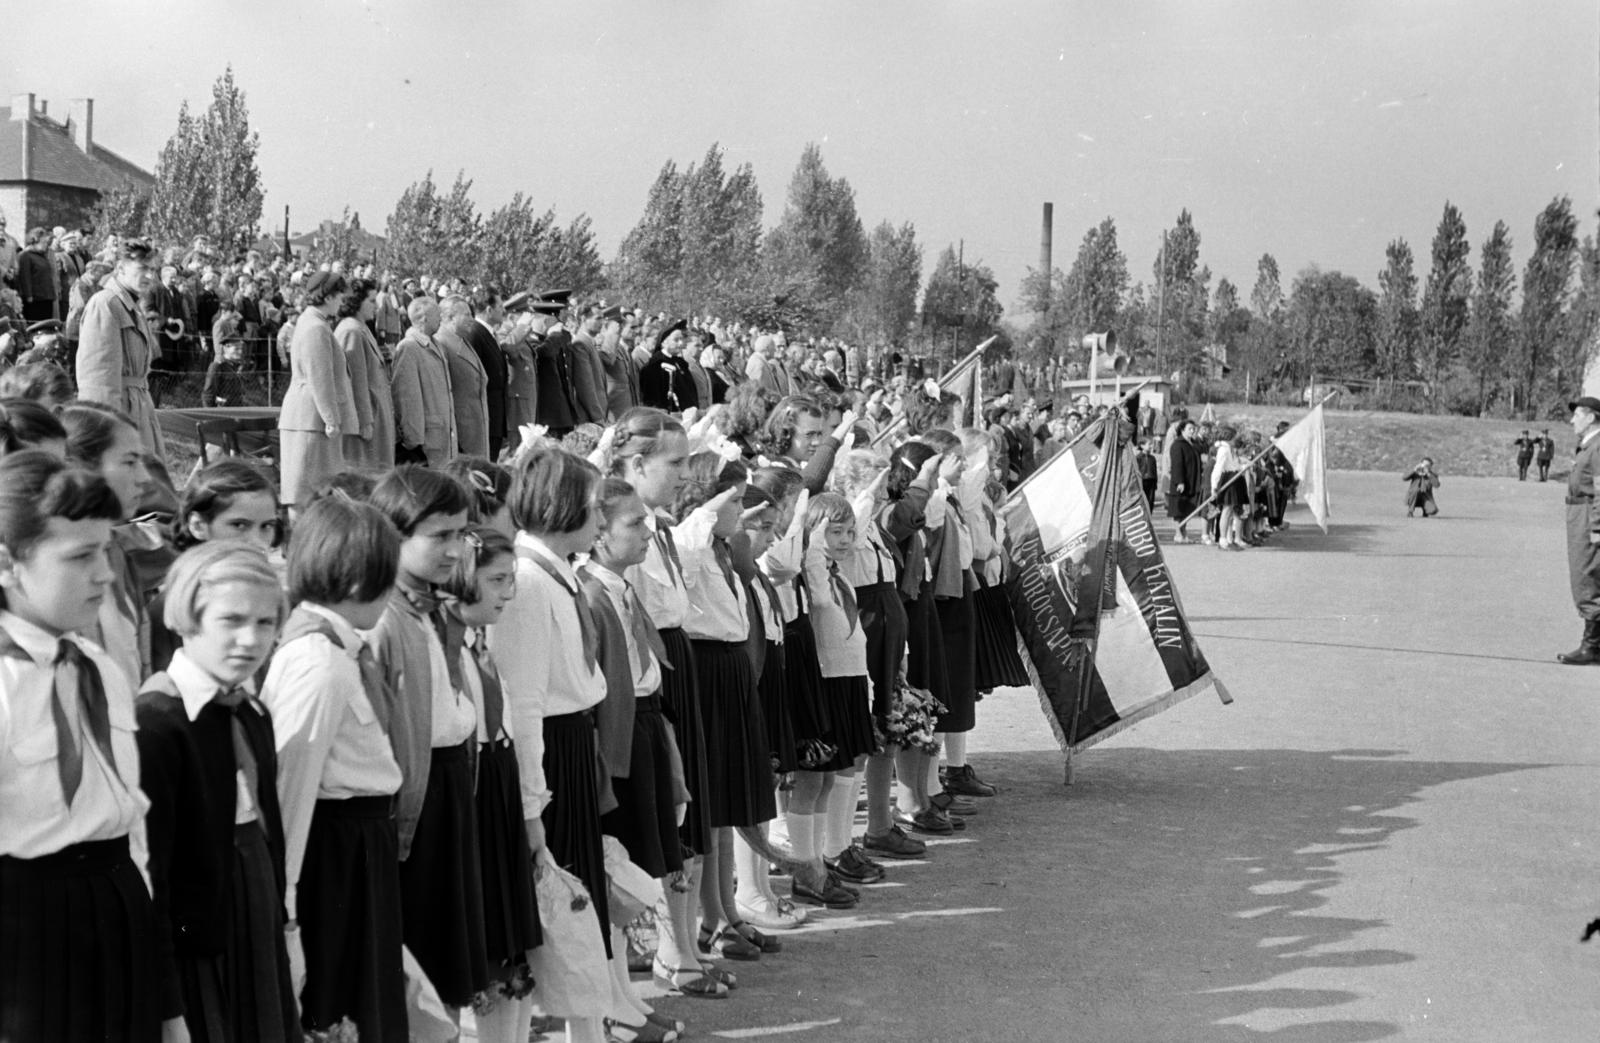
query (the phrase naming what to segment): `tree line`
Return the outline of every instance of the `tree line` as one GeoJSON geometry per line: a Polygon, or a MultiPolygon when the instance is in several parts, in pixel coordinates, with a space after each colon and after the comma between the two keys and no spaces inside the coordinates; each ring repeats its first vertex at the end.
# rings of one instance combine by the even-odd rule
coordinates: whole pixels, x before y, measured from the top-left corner
{"type": "Polygon", "coordinates": [[[1592,234],[1581,237],[1570,198],[1557,196],[1534,218],[1531,254],[1519,277],[1512,260],[1513,235],[1505,221],[1497,220],[1479,246],[1476,267],[1465,218],[1455,205],[1446,201],[1421,274],[1412,246],[1402,237],[1389,242],[1373,289],[1354,276],[1309,265],[1285,287],[1278,263],[1270,253],[1261,255],[1247,303],[1228,277],[1217,278],[1200,260],[1200,235],[1187,208],[1164,233],[1149,282],[1133,283],[1111,216],[1086,232],[1068,272],[1030,270],[1020,296],[1035,316],[1014,335],[1022,357],[1042,360],[1071,351],[1083,334],[1113,329],[1140,367],[1194,381],[1225,371],[1224,389],[1249,395],[1302,389],[1314,382],[1360,381],[1376,407],[1422,408],[1474,415],[1545,416],[1564,413],[1564,403],[1577,395],[1600,333],[1600,247],[1592,234]]]}

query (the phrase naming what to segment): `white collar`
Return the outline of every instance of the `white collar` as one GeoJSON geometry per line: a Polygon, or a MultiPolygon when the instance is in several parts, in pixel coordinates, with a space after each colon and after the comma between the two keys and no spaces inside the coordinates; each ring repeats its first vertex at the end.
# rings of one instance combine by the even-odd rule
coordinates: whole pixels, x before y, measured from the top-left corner
{"type": "Polygon", "coordinates": [[[519,531],[515,538],[516,545],[527,548],[534,554],[553,565],[557,573],[568,585],[570,589],[575,591],[578,587],[577,577],[570,562],[558,555],[539,537],[526,531],[519,531]]]}
{"type": "Polygon", "coordinates": [[[337,634],[345,652],[352,659],[357,658],[363,641],[361,634],[342,616],[332,610],[320,605],[309,602],[302,602],[300,607],[320,616],[329,621],[337,634]]]}
{"type": "Polygon", "coordinates": [[[203,709],[226,687],[197,664],[180,648],[174,653],[166,672],[176,689],[184,707],[187,718],[192,722],[196,720],[203,709]]]}
{"type": "Polygon", "coordinates": [[[67,634],[57,635],[9,611],[0,610],[0,627],[7,631],[18,646],[40,665],[52,665],[59,651],[59,642],[62,637],[74,639],[75,635],[67,634]]]}

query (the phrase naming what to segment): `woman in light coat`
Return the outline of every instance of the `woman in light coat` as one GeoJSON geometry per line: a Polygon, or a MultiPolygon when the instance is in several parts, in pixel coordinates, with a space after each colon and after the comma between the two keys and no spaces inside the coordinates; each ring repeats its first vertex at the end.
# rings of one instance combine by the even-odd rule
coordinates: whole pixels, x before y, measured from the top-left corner
{"type": "Polygon", "coordinates": [[[358,427],[344,434],[345,463],[351,466],[370,466],[387,469],[394,465],[395,428],[389,370],[379,346],[367,324],[374,318],[376,306],[376,288],[369,280],[357,280],[346,297],[341,319],[334,331],[335,338],[343,352],[349,377],[358,427]]]}
{"type": "Polygon", "coordinates": [[[332,321],[342,304],[348,286],[342,276],[320,271],[310,278],[305,289],[304,310],[297,320],[290,352],[291,380],[279,418],[282,502],[304,508],[316,488],[327,478],[345,468],[344,434],[360,430],[344,353],[334,337],[332,321]]]}

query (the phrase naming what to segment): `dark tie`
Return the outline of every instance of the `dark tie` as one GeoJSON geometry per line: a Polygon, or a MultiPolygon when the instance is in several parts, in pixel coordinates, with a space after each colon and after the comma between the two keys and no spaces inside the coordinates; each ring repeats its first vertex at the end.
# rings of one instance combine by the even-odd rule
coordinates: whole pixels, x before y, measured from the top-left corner
{"type": "Polygon", "coordinates": [[[598,639],[597,630],[589,604],[578,589],[568,584],[551,562],[537,554],[519,550],[519,554],[529,560],[540,568],[565,591],[572,597],[580,626],[582,648],[586,662],[590,668],[596,667],[598,660],[598,639]]]}
{"type": "Polygon", "coordinates": [[[464,691],[464,679],[462,673],[462,654],[466,645],[465,636],[467,627],[451,612],[447,612],[441,609],[431,613],[430,617],[443,647],[448,673],[452,687],[457,692],[464,691]]]}
{"type": "Polygon", "coordinates": [[[485,733],[491,743],[498,741],[503,730],[504,710],[504,692],[497,669],[486,645],[481,638],[474,647],[474,659],[479,671],[484,707],[485,733]]]}
{"type": "Polygon", "coordinates": [[[388,734],[389,730],[391,705],[390,694],[382,669],[370,647],[364,642],[359,642],[357,654],[357,662],[365,693],[381,728],[388,734]]]}
{"type": "Polygon", "coordinates": [[[738,595],[738,582],[733,568],[731,550],[726,540],[719,537],[713,539],[712,548],[714,557],[730,589],[734,593],[736,600],[738,595]]]}
{"type": "MultiPolygon", "coordinates": [[[[81,783],[83,772],[83,753],[67,717],[62,686],[69,670],[76,671],[78,704],[89,734],[100,750],[109,768],[114,771],[116,763],[112,750],[107,699],[99,670],[74,641],[62,637],[58,643],[54,666],[51,713],[58,744],[58,772],[66,803],[70,806],[81,783]]],[[[31,661],[32,657],[4,630],[0,628],[0,656],[31,661]]]]}
{"type": "Polygon", "coordinates": [[[664,670],[673,668],[667,657],[666,649],[657,629],[653,626],[631,583],[624,580],[631,627],[635,642],[640,651],[641,664],[643,664],[645,648],[653,653],[664,670]]]}
{"type": "Polygon", "coordinates": [[[230,719],[232,741],[237,770],[243,774],[246,788],[257,811],[254,821],[260,826],[260,784],[258,764],[241,716],[244,712],[251,712],[248,694],[243,687],[236,686],[219,690],[213,701],[227,709],[230,719]]]}
{"type": "Polygon", "coordinates": [[[662,525],[658,519],[654,538],[668,566],[668,570],[675,586],[682,586],[682,566],[674,540],[669,529],[662,525]]]}
{"type": "Polygon", "coordinates": [[[853,634],[858,626],[859,612],[852,586],[841,576],[837,562],[829,562],[830,585],[834,601],[842,608],[849,624],[849,633],[853,634]]]}

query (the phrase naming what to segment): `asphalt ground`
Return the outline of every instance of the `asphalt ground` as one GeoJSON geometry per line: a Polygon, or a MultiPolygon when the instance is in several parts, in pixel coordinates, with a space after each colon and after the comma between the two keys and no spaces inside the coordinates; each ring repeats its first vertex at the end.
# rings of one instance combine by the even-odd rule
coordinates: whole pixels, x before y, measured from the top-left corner
{"type": "Polygon", "coordinates": [[[1575,1041],[1600,1039],[1600,940],[1579,943],[1586,922],[1600,915],[1595,824],[1599,801],[1600,668],[1558,666],[1552,656],[1576,643],[1579,627],[1567,593],[1560,485],[1444,477],[1438,518],[1406,519],[1397,475],[1334,473],[1334,520],[1325,536],[1297,509],[1290,529],[1263,548],[1235,554],[1197,545],[1166,548],[1192,628],[1236,703],[1201,695],[1079,756],[1075,785],[1063,786],[1063,763],[1032,691],[1001,690],[981,703],[970,755],[980,774],[1003,787],[957,839],[933,843],[927,863],[897,863],[851,913],[817,912],[805,929],[783,935],[784,953],[735,968],[741,987],[724,1002],[663,997],[660,1008],[690,1022],[689,1039],[785,1037],[809,1041],[1131,1041],[1340,1043],[1384,1039],[1575,1041]]]}

